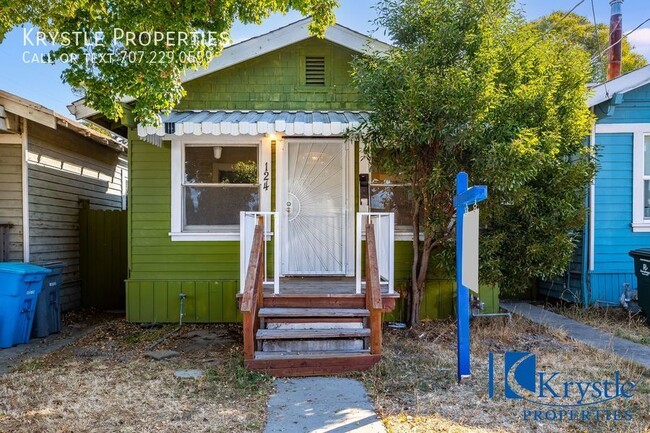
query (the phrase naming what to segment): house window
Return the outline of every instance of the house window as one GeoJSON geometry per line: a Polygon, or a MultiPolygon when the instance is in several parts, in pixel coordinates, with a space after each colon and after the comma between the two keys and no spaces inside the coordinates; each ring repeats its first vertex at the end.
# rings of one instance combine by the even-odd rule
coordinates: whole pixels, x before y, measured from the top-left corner
{"type": "Polygon", "coordinates": [[[643,220],[650,223],[650,135],[644,135],[643,138],[643,220]]]}
{"type": "Polygon", "coordinates": [[[413,198],[411,186],[394,176],[389,176],[385,174],[376,172],[371,173],[369,208],[371,212],[395,212],[395,218],[396,232],[407,233],[412,233],[412,214],[413,198]]]}
{"type": "Polygon", "coordinates": [[[183,230],[206,232],[214,231],[225,232],[238,231],[240,211],[259,211],[260,186],[258,180],[257,147],[186,145],[184,149],[183,212],[183,230]]]}
{"type": "MultiPolygon", "coordinates": [[[[632,178],[632,222],[631,227],[634,232],[650,232],[650,137],[650,124],[639,124],[630,126],[626,124],[622,132],[627,132],[629,131],[633,133],[632,178]]],[[[606,129],[605,132],[610,132],[610,129],[606,129]]],[[[600,129],[606,128],[604,124],[600,129]]]]}
{"type": "Polygon", "coordinates": [[[172,177],[173,181],[172,194],[172,240],[238,240],[240,215],[240,211],[256,211],[260,210],[259,157],[260,147],[253,144],[217,144],[209,143],[192,144],[177,142],[172,144],[172,177]]]}

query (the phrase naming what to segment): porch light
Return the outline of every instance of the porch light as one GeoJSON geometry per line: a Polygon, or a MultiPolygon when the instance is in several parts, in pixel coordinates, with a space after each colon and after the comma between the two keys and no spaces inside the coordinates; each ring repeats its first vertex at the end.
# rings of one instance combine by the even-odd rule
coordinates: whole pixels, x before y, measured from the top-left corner
{"type": "Polygon", "coordinates": [[[222,150],[224,149],[220,146],[214,146],[213,149],[214,158],[216,159],[220,159],[222,155],[222,150]]]}

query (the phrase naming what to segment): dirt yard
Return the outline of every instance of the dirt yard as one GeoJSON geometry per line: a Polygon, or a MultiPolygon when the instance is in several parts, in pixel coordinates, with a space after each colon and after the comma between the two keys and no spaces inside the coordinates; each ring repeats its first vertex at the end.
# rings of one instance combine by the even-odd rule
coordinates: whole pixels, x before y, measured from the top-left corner
{"type": "Polygon", "coordinates": [[[644,316],[640,313],[631,315],[627,311],[620,307],[591,307],[586,309],[574,304],[550,304],[543,307],[549,310],[575,320],[597,328],[604,331],[640,344],[650,345],[650,325],[648,325],[644,316]]]}
{"type": "MultiPolygon", "coordinates": [[[[560,333],[551,332],[524,319],[514,317],[509,325],[502,319],[483,319],[472,324],[472,377],[461,385],[456,385],[456,325],[449,320],[424,323],[413,330],[388,330],[385,334],[384,359],[378,366],[359,376],[364,381],[389,432],[456,432],[460,433],[515,432],[650,432],[650,373],[642,368],[625,362],[614,356],[574,342],[560,333]],[[613,380],[614,372],[619,369],[621,380],[635,381],[634,396],[629,399],[618,398],[586,409],[591,410],[592,421],[564,421],[534,420],[534,411],[527,421],[523,419],[524,411],[553,409],[521,400],[505,399],[503,380],[503,354],[507,351],[533,352],[537,357],[537,371],[559,372],[559,381],[613,380]],[[606,418],[608,410],[617,410],[619,415],[628,410],[633,420],[619,421],[593,420],[595,408],[600,409],[600,416],[606,418]],[[493,352],[495,361],[495,395],[493,399],[488,398],[488,352],[493,352]]],[[[553,403],[569,403],[566,398],[553,403]]]]}
{"type": "MultiPolygon", "coordinates": [[[[352,375],[364,382],[389,432],[456,432],[460,433],[525,432],[650,432],[650,372],[610,355],[573,342],[561,333],[553,333],[516,316],[510,324],[501,319],[482,320],[472,323],[472,377],[461,385],[456,384],[455,322],[449,321],[428,322],[410,330],[385,330],[384,361],[368,372],[352,375]],[[618,369],[622,380],[636,382],[631,399],[618,398],[597,406],[606,419],[607,410],[631,414],[632,420],[569,421],[523,420],[523,412],[541,409],[535,404],[521,400],[505,399],[503,381],[503,354],[508,351],[533,352],[537,357],[537,370],[559,373],[564,380],[586,381],[611,379],[618,369]],[[495,397],[488,397],[488,352],[495,356],[495,397]]],[[[180,355],[164,361],[156,361],[145,356],[150,346],[175,329],[175,324],[147,329],[115,318],[101,321],[95,331],[83,337],[74,344],[44,357],[24,361],[8,374],[0,377],[0,433],[36,432],[69,433],[98,432],[260,432],[264,424],[267,398],[273,388],[270,376],[247,372],[242,366],[240,325],[186,325],[158,346],[155,350],[175,350],[180,355]],[[173,374],[180,369],[200,369],[206,374],[198,379],[178,379],[173,374]]]]}
{"type": "Polygon", "coordinates": [[[259,432],[263,426],[267,398],[273,384],[268,376],[248,372],[242,368],[240,327],[223,325],[185,325],[155,349],[179,351],[178,356],[162,361],[147,358],[144,354],[152,344],[176,328],[174,324],[147,330],[119,319],[100,324],[97,329],[72,345],[44,357],[24,361],[10,373],[0,377],[0,432],[14,433],[25,432],[67,432],[71,433],[94,432],[259,432]],[[178,379],[174,373],[181,369],[201,369],[205,375],[197,379],[178,379]]]}

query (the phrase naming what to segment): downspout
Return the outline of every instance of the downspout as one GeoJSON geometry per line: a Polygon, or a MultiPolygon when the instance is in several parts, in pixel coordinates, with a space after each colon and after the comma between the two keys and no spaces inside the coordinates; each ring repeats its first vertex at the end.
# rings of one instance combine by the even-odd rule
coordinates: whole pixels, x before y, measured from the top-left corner
{"type": "Polygon", "coordinates": [[[28,173],[28,124],[27,119],[22,118],[21,151],[22,195],[22,215],[23,237],[23,262],[30,262],[30,241],[29,218],[29,196],[28,173]]]}
{"type": "MultiPolygon", "coordinates": [[[[588,217],[585,224],[583,246],[582,287],[583,307],[587,308],[590,304],[590,277],[594,267],[595,237],[595,185],[596,177],[595,174],[589,186],[588,203],[588,217]],[[584,254],[585,251],[584,244],[588,244],[587,254],[584,254]]],[[[589,145],[593,154],[595,149],[596,131],[596,121],[592,127],[589,145]]]]}

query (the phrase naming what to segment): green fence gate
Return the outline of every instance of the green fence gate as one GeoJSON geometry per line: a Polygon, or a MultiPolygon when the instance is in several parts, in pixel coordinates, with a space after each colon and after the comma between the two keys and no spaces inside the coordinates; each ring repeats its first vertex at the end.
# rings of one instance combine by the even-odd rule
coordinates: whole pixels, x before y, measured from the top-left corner
{"type": "Polygon", "coordinates": [[[90,209],[88,201],[83,201],[80,213],[80,269],[82,284],[82,307],[91,307],[106,310],[125,310],[125,281],[127,277],[127,210],[104,210],[90,209]]]}

